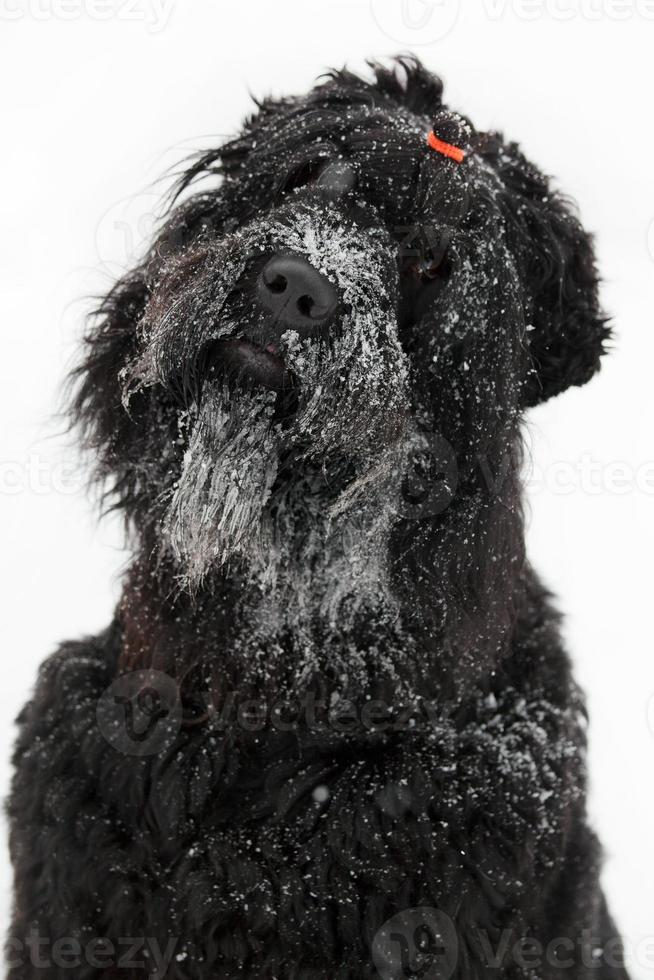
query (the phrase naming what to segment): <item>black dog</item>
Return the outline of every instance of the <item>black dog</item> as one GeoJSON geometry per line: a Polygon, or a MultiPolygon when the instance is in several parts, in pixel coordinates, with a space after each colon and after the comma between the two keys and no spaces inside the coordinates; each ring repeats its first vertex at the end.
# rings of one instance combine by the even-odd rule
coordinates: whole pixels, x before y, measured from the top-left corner
{"type": "Polygon", "coordinates": [[[9,947],[10,977],[334,978],[626,978],[599,882],[600,851],[585,819],[584,710],[547,596],[525,559],[520,483],[523,410],[593,376],[610,332],[598,304],[592,244],[570,208],[512,142],[475,128],[443,105],[441,81],[407,58],[391,71],[374,66],[374,83],[337,71],[305,97],[264,101],[236,139],[196,160],[183,177],[167,224],[143,264],[113,288],[90,327],[73,403],[111,504],[124,511],[135,547],[115,623],[101,636],[66,645],[43,665],[34,697],[22,713],[10,814],[17,897],[9,947]]]}

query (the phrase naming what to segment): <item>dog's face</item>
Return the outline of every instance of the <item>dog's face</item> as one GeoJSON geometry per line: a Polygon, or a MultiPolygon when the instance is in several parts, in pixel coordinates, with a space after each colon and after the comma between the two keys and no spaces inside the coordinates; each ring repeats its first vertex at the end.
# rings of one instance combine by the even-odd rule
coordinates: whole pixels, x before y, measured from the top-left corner
{"type": "Polygon", "coordinates": [[[379,68],[373,85],[342,72],[304,98],[265,103],[239,138],[205,157],[189,171],[186,182],[220,172],[220,189],[198,193],[176,210],[145,263],[111,295],[101,311],[105,320],[92,334],[78,405],[102,454],[102,463],[139,531],[176,565],[179,580],[192,589],[214,569],[236,564],[264,586],[276,580],[278,569],[295,561],[306,563],[326,550],[345,554],[344,536],[355,534],[362,580],[374,552],[400,528],[405,539],[418,540],[406,522],[446,531],[442,508],[419,508],[430,488],[415,489],[415,477],[435,443],[449,447],[456,467],[456,513],[469,509],[482,487],[480,473],[497,471],[514,450],[518,419],[523,408],[593,374],[606,333],[597,305],[595,273],[589,239],[540,174],[497,135],[481,134],[442,106],[440,82],[412,62],[403,81],[379,68]],[[466,153],[459,163],[426,145],[430,129],[466,153]],[[317,533],[312,552],[305,539],[317,533]]]}
{"type": "Polygon", "coordinates": [[[372,472],[379,481],[397,461],[395,451],[404,437],[409,410],[407,357],[399,341],[396,311],[398,290],[395,250],[388,232],[371,213],[364,224],[359,203],[333,202],[322,188],[301,192],[241,227],[192,248],[166,270],[160,286],[154,291],[143,323],[144,343],[125,375],[127,397],[144,386],[161,387],[184,414],[185,450],[175,487],[167,502],[161,528],[163,540],[193,584],[212,567],[240,558],[253,575],[266,575],[275,562],[273,556],[290,544],[298,525],[325,515],[356,481],[366,480],[372,472]]]}

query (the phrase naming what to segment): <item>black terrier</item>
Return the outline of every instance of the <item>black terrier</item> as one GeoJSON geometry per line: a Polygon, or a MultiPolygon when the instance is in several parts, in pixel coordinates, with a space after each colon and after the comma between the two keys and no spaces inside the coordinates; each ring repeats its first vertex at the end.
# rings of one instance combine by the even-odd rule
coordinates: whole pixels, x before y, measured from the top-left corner
{"type": "Polygon", "coordinates": [[[91,323],[74,386],[73,412],[94,455],[106,502],[124,512],[135,551],[115,620],[101,636],[66,644],[42,666],[34,697],[22,712],[9,810],[16,883],[14,921],[8,945],[10,978],[326,978],[626,978],[621,949],[600,888],[600,851],[585,816],[585,712],[548,596],[525,558],[521,490],[521,420],[525,409],[593,376],[610,333],[598,301],[592,243],[568,204],[517,148],[496,132],[481,132],[443,104],[441,81],[407,57],[367,82],[345,70],[332,73],[304,97],[264,100],[235,139],[194,159],[178,182],[168,218],[145,260],[110,291],[91,323]]]}

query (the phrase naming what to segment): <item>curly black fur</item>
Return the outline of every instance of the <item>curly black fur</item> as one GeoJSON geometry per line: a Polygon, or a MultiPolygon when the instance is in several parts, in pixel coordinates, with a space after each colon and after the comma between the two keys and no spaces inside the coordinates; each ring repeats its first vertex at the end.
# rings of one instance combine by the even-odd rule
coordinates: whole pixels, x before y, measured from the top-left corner
{"type": "Polygon", "coordinates": [[[70,965],[35,966],[29,934],[80,944],[102,938],[105,956],[78,957],[74,977],[327,978],[446,976],[429,949],[383,961],[383,923],[408,909],[434,909],[451,920],[457,944],[446,975],[461,978],[626,978],[606,953],[616,936],[599,887],[599,850],[585,819],[584,710],[547,596],[525,560],[520,488],[522,411],[594,375],[609,332],[598,302],[592,243],[568,204],[518,149],[497,133],[483,133],[444,106],[441,81],[410,58],[389,69],[373,64],[373,82],[339,70],[303,97],[263,101],[235,139],[195,159],[182,178],[167,222],[142,264],[115,286],[92,319],[72,405],[109,504],[124,512],[135,550],[115,620],[105,634],[64,646],[42,666],[34,697],[22,712],[9,810],[16,891],[9,974],[15,980],[71,976],[70,965]],[[264,265],[277,253],[301,255],[333,285],[339,307],[317,334],[305,338],[263,308],[257,290],[264,265]],[[174,697],[153,720],[163,731],[154,751],[125,751],[107,689],[132,675],[139,683],[122,705],[125,722],[165,680],[174,697]],[[127,937],[148,938],[169,953],[163,967],[151,950],[134,966],[116,954],[127,937]],[[514,955],[514,942],[560,943],[548,963],[514,955]],[[427,147],[430,129],[467,153],[460,164],[427,147]],[[509,952],[499,967],[489,957],[504,941],[509,952]]]}

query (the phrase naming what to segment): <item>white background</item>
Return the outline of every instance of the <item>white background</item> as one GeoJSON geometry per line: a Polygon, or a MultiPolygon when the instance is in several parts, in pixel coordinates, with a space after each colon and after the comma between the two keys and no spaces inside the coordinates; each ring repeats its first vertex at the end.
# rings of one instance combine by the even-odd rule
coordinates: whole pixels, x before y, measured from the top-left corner
{"type": "MultiPolygon", "coordinates": [[[[532,412],[528,439],[536,475],[529,492],[529,541],[532,560],[557,594],[578,676],[588,693],[591,713],[591,812],[606,848],[605,886],[615,915],[640,964],[633,967],[634,978],[654,977],[654,660],[652,648],[652,555],[654,551],[654,459],[652,410],[654,226],[652,99],[654,92],[654,3],[643,0],[479,0],[427,2],[420,0],[240,0],[0,0],[0,74],[2,145],[0,153],[2,354],[0,364],[3,678],[0,715],[1,792],[6,790],[13,717],[27,696],[37,665],[60,640],[102,628],[110,618],[124,561],[118,522],[96,523],[94,511],[69,469],[74,455],[52,421],[64,372],[73,357],[89,294],[103,291],[147,234],[161,172],[189,152],[235,130],[250,107],[248,94],[302,92],[327,65],[363,68],[364,58],[413,50],[446,79],[448,100],[481,127],[501,127],[578,200],[584,222],[596,233],[606,306],[615,320],[615,350],[594,382],[532,412]]],[[[2,929],[8,916],[8,871],[4,860],[1,867],[2,929]]]]}

